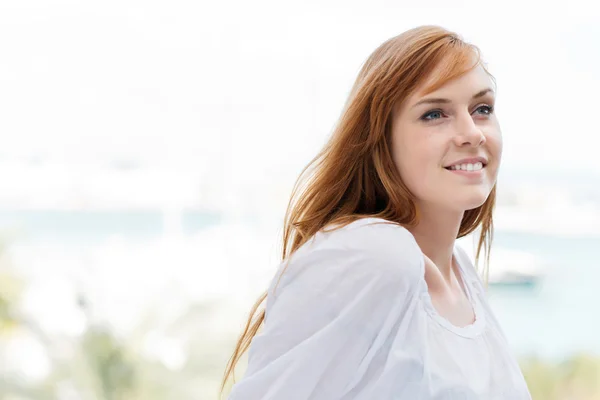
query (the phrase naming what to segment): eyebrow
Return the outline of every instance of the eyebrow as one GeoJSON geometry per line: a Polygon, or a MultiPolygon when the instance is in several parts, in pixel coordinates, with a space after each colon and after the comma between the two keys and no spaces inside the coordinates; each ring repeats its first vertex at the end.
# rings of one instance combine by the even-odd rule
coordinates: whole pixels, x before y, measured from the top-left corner
{"type": "MultiPolygon", "coordinates": [[[[413,108],[423,104],[444,104],[451,103],[451,100],[442,98],[425,98],[414,104],[412,107],[413,108]]],[[[495,92],[490,88],[486,88],[476,93],[472,98],[472,100],[475,100],[485,95],[490,92],[495,92]]]]}

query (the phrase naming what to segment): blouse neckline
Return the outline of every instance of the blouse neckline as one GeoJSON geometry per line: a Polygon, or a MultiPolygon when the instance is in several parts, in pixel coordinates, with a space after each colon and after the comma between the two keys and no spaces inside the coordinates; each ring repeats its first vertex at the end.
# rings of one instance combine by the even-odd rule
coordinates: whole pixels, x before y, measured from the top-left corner
{"type": "Polygon", "coordinates": [[[424,275],[425,265],[424,258],[422,264],[423,275],[421,279],[421,286],[422,290],[421,297],[426,310],[432,319],[442,327],[455,334],[467,338],[474,338],[481,334],[485,327],[485,313],[481,304],[478,294],[473,292],[474,288],[470,278],[466,272],[463,263],[464,261],[457,250],[455,245],[453,256],[458,267],[459,277],[460,282],[466,291],[466,295],[475,315],[475,320],[470,324],[462,327],[455,325],[438,313],[433,304],[424,275]]]}

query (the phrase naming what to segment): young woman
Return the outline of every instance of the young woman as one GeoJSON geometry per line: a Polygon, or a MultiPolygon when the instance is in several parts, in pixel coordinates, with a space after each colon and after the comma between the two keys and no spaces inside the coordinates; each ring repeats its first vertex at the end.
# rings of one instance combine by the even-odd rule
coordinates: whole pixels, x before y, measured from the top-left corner
{"type": "Polygon", "coordinates": [[[242,380],[233,386],[229,400],[446,399],[531,399],[524,378],[485,296],[483,283],[466,254],[456,244],[456,239],[480,229],[477,260],[483,248],[489,259],[496,180],[502,152],[501,130],[494,109],[496,83],[483,64],[478,47],[463,41],[457,34],[435,26],[421,26],[390,39],[377,48],[362,67],[334,133],[324,149],[302,173],[291,199],[284,226],[283,260],[266,294],[254,305],[253,315],[266,297],[266,308],[250,319],[226,370],[224,385],[243,352],[250,346],[248,368],[242,380]]]}

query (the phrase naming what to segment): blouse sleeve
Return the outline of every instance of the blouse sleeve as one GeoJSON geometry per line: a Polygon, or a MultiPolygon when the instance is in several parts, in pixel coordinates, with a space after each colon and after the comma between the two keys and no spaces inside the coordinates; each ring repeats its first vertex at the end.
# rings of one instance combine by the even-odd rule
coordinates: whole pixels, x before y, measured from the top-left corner
{"type": "Polygon", "coordinates": [[[306,400],[335,400],[352,390],[353,384],[369,367],[370,361],[392,329],[398,329],[398,320],[405,317],[418,286],[419,274],[423,274],[421,253],[413,237],[406,229],[396,225],[374,224],[355,226],[351,225],[331,232],[318,234],[316,239],[299,249],[292,257],[280,280],[277,274],[268,292],[265,324],[250,346],[248,368],[243,379],[234,385],[228,400],[306,400]]]}

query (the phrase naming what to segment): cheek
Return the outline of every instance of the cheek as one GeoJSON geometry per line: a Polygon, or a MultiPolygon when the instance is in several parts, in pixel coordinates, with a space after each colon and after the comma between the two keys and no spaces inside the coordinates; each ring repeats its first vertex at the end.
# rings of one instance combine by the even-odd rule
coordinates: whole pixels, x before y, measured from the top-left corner
{"type": "Polygon", "coordinates": [[[499,135],[497,139],[497,147],[498,157],[500,157],[502,153],[503,149],[503,140],[501,135],[499,135]]]}
{"type": "Polygon", "coordinates": [[[503,142],[501,133],[498,131],[486,136],[486,146],[488,154],[491,159],[489,173],[491,179],[495,181],[497,177],[499,169],[501,162],[503,147],[503,142]]]}
{"type": "Polygon", "coordinates": [[[490,132],[491,133],[486,134],[486,139],[488,150],[491,156],[499,159],[501,156],[503,148],[503,143],[502,134],[499,126],[495,126],[497,127],[490,132]]]}
{"type": "Polygon", "coordinates": [[[396,149],[396,164],[401,177],[403,181],[411,192],[418,197],[422,197],[428,190],[427,183],[432,181],[437,166],[436,161],[441,157],[432,150],[436,147],[429,143],[414,141],[409,145],[406,143],[396,149]]]}
{"type": "Polygon", "coordinates": [[[494,177],[496,177],[501,163],[502,156],[503,144],[502,137],[499,135],[494,135],[488,139],[487,144],[488,152],[491,159],[490,167],[492,167],[490,171],[494,177]]]}

